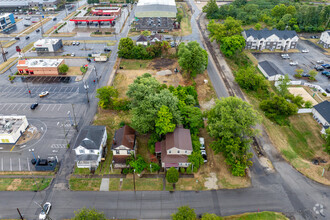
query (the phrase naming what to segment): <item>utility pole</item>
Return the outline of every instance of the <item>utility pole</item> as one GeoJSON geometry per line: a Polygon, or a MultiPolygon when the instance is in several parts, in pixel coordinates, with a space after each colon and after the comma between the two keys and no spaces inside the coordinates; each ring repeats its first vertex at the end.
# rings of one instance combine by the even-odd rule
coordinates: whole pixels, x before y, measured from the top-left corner
{"type": "Polygon", "coordinates": [[[77,131],[78,131],[78,126],[76,122],[76,118],[74,110],[74,104],[72,104],[72,108],[74,121],[74,125],[77,131]]]}
{"type": "Polygon", "coordinates": [[[41,22],[41,28],[40,26],[41,30],[41,35],[43,36],[44,33],[42,20],[44,16],[45,15],[42,15],[42,19],[41,20],[39,16],[39,18],[40,24],[41,22]]]}
{"type": "Polygon", "coordinates": [[[8,61],[7,60],[6,55],[3,48],[1,41],[0,42],[1,51],[3,58],[4,62],[8,61]]]}
{"type": "Polygon", "coordinates": [[[20,212],[18,208],[17,209],[18,213],[20,216],[21,220],[25,220],[24,219],[20,212]]]}
{"type": "Polygon", "coordinates": [[[136,194],[136,190],[135,179],[135,170],[134,168],[133,176],[134,190],[135,195],[136,194]]]}

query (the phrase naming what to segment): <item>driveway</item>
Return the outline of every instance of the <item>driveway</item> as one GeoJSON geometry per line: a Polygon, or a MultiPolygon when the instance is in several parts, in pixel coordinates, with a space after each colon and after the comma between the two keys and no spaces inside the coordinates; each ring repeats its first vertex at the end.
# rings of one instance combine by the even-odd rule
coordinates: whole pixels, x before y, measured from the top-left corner
{"type": "MultiPolygon", "coordinates": [[[[299,40],[298,44],[298,48],[300,51],[304,49],[308,49],[310,53],[300,53],[302,52],[294,53],[289,53],[290,59],[282,59],[280,55],[282,53],[255,53],[253,54],[258,60],[260,62],[265,60],[273,62],[284,74],[288,74],[291,80],[301,80],[304,82],[309,82],[305,79],[298,79],[294,77],[295,71],[297,69],[303,69],[305,73],[307,73],[314,68],[317,63],[315,61],[322,60],[326,63],[330,63],[330,56],[324,55],[322,50],[315,45],[308,41],[299,40]],[[298,66],[291,66],[288,64],[292,61],[298,62],[298,66]]],[[[312,83],[320,86],[325,89],[329,86],[330,82],[326,77],[319,72],[316,77],[316,81],[310,83],[312,83]]]]}

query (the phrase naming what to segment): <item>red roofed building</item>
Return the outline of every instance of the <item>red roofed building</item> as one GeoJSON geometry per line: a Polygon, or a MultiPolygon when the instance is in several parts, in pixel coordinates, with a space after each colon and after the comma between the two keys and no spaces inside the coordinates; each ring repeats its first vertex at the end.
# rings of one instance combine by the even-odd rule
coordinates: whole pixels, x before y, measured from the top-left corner
{"type": "Polygon", "coordinates": [[[112,16],[116,17],[120,16],[121,12],[121,8],[119,7],[96,7],[98,8],[93,8],[91,11],[91,13],[95,16],[112,16]]]}

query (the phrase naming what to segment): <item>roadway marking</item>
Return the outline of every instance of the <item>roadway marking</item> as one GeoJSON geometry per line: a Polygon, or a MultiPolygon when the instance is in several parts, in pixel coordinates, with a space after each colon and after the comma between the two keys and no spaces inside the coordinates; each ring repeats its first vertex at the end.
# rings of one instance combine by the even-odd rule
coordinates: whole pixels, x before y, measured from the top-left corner
{"type": "Polygon", "coordinates": [[[58,110],[56,111],[59,111],[62,106],[62,104],[60,104],[58,110]]]}
{"type": "Polygon", "coordinates": [[[10,152],[14,149],[16,145],[14,145],[10,151],[10,152]]]}
{"type": "Polygon", "coordinates": [[[28,157],[27,160],[28,169],[30,172],[30,167],[28,157]]]}
{"type": "Polygon", "coordinates": [[[23,110],[24,110],[30,105],[26,105],[23,110]]]}
{"type": "Polygon", "coordinates": [[[5,103],[0,110],[2,110],[6,105],[5,103]]]}
{"type": "Polygon", "coordinates": [[[19,171],[21,171],[21,169],[20,158],[18,158],[19,160],[19,171]]]}
{"type": "Polygon", "coordinates": [[[71,88],[69,87],[67,87],[65,91],[64,90],[65,94],[67,91],[66,90],[71,88]]]}
{"type": "Polygon", "coordinates": [[[44,107],[45,106],[47,105],[42,105],[41,109],[40,110],[41,112],[44,107]]]}
{"type": "Polygon", "coordinates": [[[53,144],[52,143],[51,148],[60,149],[66,148],[65,144],[53,144]]]}
{"type": "Polygon", "coordinates": [[[5,110],[7,111],[13,104],[10,104],[8,108],[5,110]]]}
{"type": "Polygon", "coordinates": [[[17,110],[18,112],[19,110],[23,105],[24,104],[20,104],[20,106],[17,110]]]}
{"type": "Polygon", "coordinates": [[[4,170],[3,167],[3,158],[1,158],[1,162],[2,172],[4,170]]]}
{"type": "Polygon", "coordinates": [[[18,104],[15,104],[12,110],[16,109],[15,108],[18,104]]]}
{"type": "Polygon", "coordinates": [[[46,110],[47,112],[48,110],[51,105],[49,104],[48,108],[46,110]]]}
{"type": "Polygon", "coordinates": [[[21,148],[21,149],[27,146],[25,145],[19,147],[21,148]]]}
{"type": "Polygon", "coordinates": [[[51,111],[55,111],[54,110],[57,105],[54,105],[54,106],[51,111]]]}

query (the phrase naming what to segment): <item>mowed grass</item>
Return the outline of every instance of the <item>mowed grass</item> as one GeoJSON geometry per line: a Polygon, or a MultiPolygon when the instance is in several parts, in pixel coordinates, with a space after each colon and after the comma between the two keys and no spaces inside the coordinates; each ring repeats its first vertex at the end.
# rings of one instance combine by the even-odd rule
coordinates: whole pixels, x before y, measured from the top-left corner
{"type": "Polygon", "coordinates": [[[139,60],[129,59],[125,60],[127,59],[122,59],[120,65],[121,68],[122,66],[124,70],[133,70],[144,69],[148,66],[151,61],[149,60],[139,60]]]}
{"type": "Polygon", "coordinates": [[[110,178],[109,183],[109,191],[119,191],[120,189],[120,178],[110,178]]]}
{"type": "Polygon", "coordinates": [[[32,42],[26,46],[22,49],[23,54],[24,53],[31,49],[34,45],[34,42],[32,42]]]}
{"type": "Polygon", "coordinates": [[[79,168],[76,166],[75,165],[74,174],[77,175],[86,175],[90,174],[90,172],[89,168],[79,168]]]}
{"type": "Polygon", "coordinates": [[[1,179],[0,180],[0,191],[41,191],[48,187],[52,179],[53,178],[3,178],[1,179]]]}
{"type": "Polygon", "coordinates": [[[224,217],[221,219],[228,220],[287,220],[288,218],[284,215],[281,213],[265,211],[264,212],[252,213],[245,213],[240,215],[236,215],[224,217]]]}
{"type": "Polygon", "coordinates": [[[69,182],[70,188],[71,190],[76,191],[99,191],[101,182],[101,178],[70,178],[69,182]]]}
{"type": "MultiPolygon", "coordinates": [[[[189,190],[197,191],[206,190],[206,188],[204,186],[204,182],[197,180],[199,179],[193,178],[179,178],[178,182],[175,185],[175,190],[178,191],[182,190],[183,191],[191,191],[189,190]]],[[[166,184],[165,189],[168,191],[173,191],[173,184],[166,182],[166,184]]]]}
{"type": "MultiPolygon", "coordinates": [[[[161,191],[163,188],[163,183],[162,185],[163,180],[160,178],[139,178],[136,174],[135,178],[135,182],[136,190],[141,191],[161,191]]],[[[128,178],[124,178],[123,181],[120,191],[130,191],[134,190],[134,186],[133,177],[131,176],[128,178]]]]}
{"type": "Polygon", "coordinates": [[[184,16],[183,17],[180,24],[181,32],[181,33],[183,36],[188,35],[192,33],[191,22],[190,24],[191,15],[191,11],[190,13],[189,8],[187,4],[188,3],[177,3],[178,14],[179,13],[180,13],[184,16]]]}

